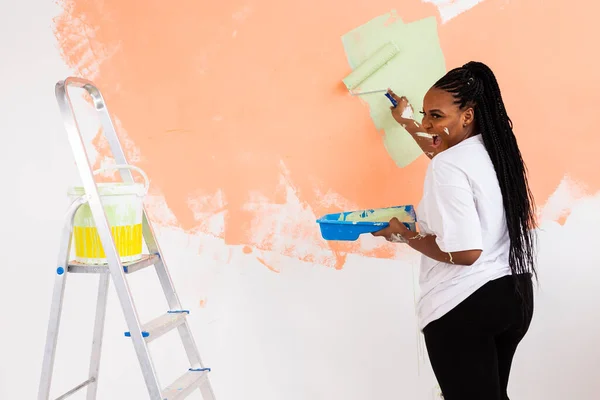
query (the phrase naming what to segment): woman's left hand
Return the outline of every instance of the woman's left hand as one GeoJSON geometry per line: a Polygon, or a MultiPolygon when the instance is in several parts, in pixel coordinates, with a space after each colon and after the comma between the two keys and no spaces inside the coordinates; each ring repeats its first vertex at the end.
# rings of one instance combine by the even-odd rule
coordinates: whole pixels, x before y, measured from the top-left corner
{"type": "Polygon", "coordinates": [[[403,236],[410,231],[408,228],[395,217],[389,221],[389,225],[385,228],[378,231],[372,233],[373,236],[381,237],[385,237],[387,241],[392,241],[392,235],[398,235],[403,236]]]}

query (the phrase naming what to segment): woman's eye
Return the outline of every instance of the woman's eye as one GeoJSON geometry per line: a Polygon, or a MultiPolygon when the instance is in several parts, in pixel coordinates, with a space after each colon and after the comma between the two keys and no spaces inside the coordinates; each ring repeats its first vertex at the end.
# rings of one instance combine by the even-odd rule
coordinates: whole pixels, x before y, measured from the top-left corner
{"type": "Polygon", "coordinates": [[[431,117],[435,119],[440,118],[440,116],[435,114],[432,114],[431,117]]]}

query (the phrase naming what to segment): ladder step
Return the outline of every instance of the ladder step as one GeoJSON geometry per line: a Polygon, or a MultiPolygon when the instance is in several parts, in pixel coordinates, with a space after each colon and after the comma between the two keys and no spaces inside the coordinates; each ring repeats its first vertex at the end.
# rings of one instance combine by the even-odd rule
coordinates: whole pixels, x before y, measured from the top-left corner
{"type": "MultiPolygon", "coordinates": [[[[159,256],[156,254],[146,254],[139,260],[128,263],[123,263],[124,273],[129,274],[155,264],[159,260],[159,256]]],[[[109,271],[108,265],[94,265],[86,264],[75,261],[70,261],[68,267],[68,273],[108,273],[109,271]]]]}
{"type": "MultiPolygon", "coordinates": [[[[189,310],[172,310],[174,311],[169,311],[165,314],[147,323],[142,326],[142,335],[148,343],[166,333],[185,322],[185,317],[189,314],[189,310]]],[[[129,331],[125,332],[125,337],[131,337],[131,333],[129,331]]]]}
{"type": "Polygon", "coordinates": [[[94,382],[95,382],[95,378],[90,378],[62,395],[55,399],[56,400],[63,400],[69,397],[81,389],[94,382]]]}
{"type": "Polygon", "coordinates": [[[206,368],[196,370],[192,369],[188,370],[187,372],[166,388],[163,391],[162,396],[164,400],[182,400],[195,390],[199,388],[203,383],[207,381],[207,376],[210,369],[206,368]]]}

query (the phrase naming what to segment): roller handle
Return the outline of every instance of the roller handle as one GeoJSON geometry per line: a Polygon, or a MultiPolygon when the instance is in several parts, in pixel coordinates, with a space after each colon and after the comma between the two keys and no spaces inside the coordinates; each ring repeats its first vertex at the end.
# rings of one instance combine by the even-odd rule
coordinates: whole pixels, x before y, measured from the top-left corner
{"type": "Polygon", "coordinates": [[[386,92],[385,95],[391,102],[394,108],[398,106],[398,102],[391,96],[391,94],[386,92]]]}

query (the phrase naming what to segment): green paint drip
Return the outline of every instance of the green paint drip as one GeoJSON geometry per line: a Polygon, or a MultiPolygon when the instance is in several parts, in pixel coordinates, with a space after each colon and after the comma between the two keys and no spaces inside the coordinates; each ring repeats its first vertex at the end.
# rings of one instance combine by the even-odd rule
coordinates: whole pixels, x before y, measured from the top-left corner
{"type": "MultiPolygon", "coordinates": [[[[416,112],[421,109],[423,97],[427,91],[446,71],[445,62],[438,38],[436,17],[429,17],[405,25],[394,11],[375,18],[341,37],[349,64],[354,69],[385,44],[392,41],[397,45],[400,51],[394,58],[364,81],[356,90],[361,91],[375,90],[390,87],[396,93],[407,97],[416,112]]],[[[404,167],[419,157],[422,151],[408,132],[393,119],[389,108],[391,104],[387,98],[380,93],[360,96],[370,106],[370,115],[377,129],[385,132],[383,141],[386,150],[398,167],[404,167]]]]}

